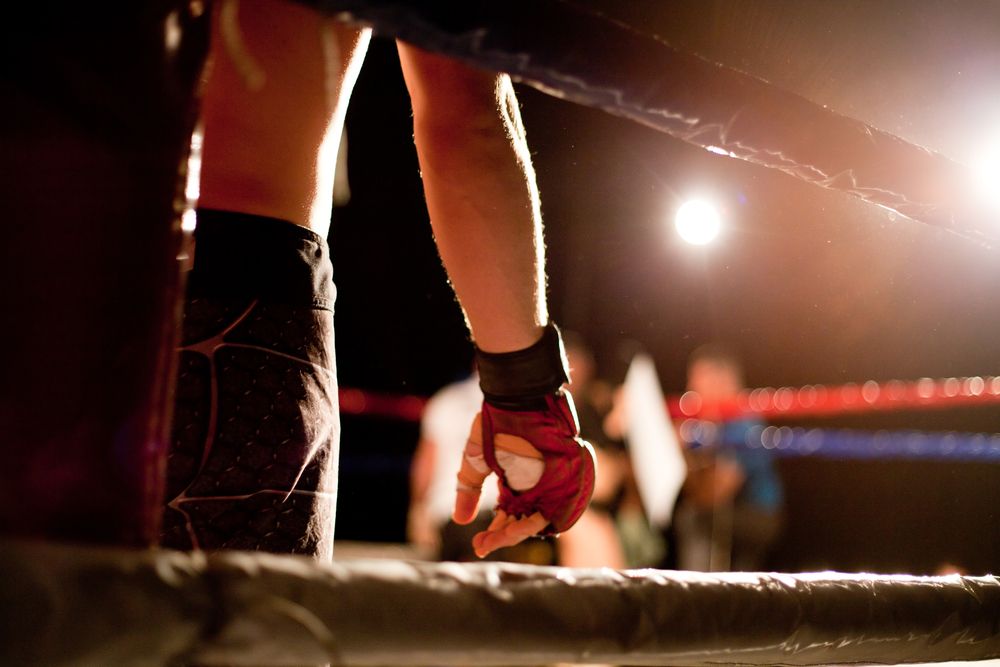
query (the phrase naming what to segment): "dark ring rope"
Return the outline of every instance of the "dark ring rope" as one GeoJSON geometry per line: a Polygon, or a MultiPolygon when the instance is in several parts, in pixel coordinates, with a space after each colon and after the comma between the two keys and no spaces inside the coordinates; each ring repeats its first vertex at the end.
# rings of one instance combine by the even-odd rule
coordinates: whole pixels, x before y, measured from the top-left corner
{"type": "Polygon", "coordinates": [[[374,26],[376,30],[489,69],[509,72],[512,76],[550,94],[633,120],[712,151],[775,169],[820,186],[847,193],[914,219],[987,243],[996,239],[995,213],[971,201],[969,169],[937,153],[812,102],[752,76],[675,49],[660,39],[560,0],[508,0],[504,2],[365,0],[302,0],[343,18],[374,26]]]}

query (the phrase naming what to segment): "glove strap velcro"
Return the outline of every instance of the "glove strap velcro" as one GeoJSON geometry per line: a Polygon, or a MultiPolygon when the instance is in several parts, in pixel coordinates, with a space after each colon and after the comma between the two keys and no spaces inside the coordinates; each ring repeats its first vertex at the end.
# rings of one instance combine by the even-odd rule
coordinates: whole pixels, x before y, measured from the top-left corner
{"type": "Polygon", "coordinates": [[[529,347],[517,351],[501,353],[488,353],[476,348],[476,358],[480,379],[480,385],[487,403],[496,407],[509,410],[544,410],[546,406],[545,397],[555,393],[568,381],[568,364],[559,330],[552,322],[545,327],[541,339],[529,347]]]}

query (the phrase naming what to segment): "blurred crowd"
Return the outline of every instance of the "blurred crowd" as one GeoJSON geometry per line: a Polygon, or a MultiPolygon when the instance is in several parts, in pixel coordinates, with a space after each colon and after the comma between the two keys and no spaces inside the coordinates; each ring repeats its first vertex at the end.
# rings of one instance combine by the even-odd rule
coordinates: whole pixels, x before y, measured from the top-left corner
{"type": "MultiPolygon", "coordinates": [[[[770,451],[731,446],[761,422],[749,418],[725,421],[710,408],[735,397],[746,386],[739,356],[724,344],[710,343],[695,350],[688,359],[687,390],[698,393],[707,409],[700,417],[717,427],[698,431],[714,435],[691,443],[679,438],[665,438],[661,446],[681,448],[685,479],[665,522],[650,521],[651,510],[633,471],[642,463],[630,448],[629,420],[623,371],[608,380],[598,376],[595,356],[584,340],[572,332],[563,332],[571,377],[568,387],[575,400],[582,437],[593,444],[598,460],[597,484],[590,506],[578,523],[555,540],[535,538],[491,555],[492,559],[533,564],[585,567],[637,568],[649,567],[706,571],[758,571],[770,569],[769,559],[782,531],[784,492],[770,451]]],[[[456,476],[470,425],[483,398],[474,371],[468,378],[444,387],[429,401],[421,425],[421,434],[411,468],[411,496],[407,525],[408,541],[428,558],[453,561],[476,560],[470,544],[473,535],[488,526],[496,494],[490,481],[485,486],[478,520],[463,527],[450,520],[456,476]]]]}

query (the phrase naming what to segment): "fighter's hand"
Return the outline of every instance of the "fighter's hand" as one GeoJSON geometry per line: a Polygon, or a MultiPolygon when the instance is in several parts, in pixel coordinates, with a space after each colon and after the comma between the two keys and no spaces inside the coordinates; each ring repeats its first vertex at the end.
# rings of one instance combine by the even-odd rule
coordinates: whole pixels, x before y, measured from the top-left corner
{"type": "Polygon", "coordinates": [[[546,399],[547,407],[542,410],[518,411],[506,410],[485,404],[473,424],[458,477],[458,490],[453,518],[458,523],[467,524],[476,517],[482,483],[494,472],[498,474],[500,495],[496,516],[488,529],[472,538],[475,552],[482,557],[497,549],[514,545],[533,535],[562,532],[573,525],[586,508],[593,492],[595,472],[594,456],[590,445],[577,437],[578,429],[569,394],[560,393],[546,399]],[[492,447],[484,448],[483,442],[492,442],[492,447]]]}

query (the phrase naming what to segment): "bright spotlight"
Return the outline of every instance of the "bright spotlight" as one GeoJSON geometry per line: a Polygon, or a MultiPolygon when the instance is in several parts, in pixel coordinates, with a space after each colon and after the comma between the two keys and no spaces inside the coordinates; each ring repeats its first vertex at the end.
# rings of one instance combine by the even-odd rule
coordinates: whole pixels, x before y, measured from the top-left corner
{"type": "Polygon", "coordinates": [[[686,242],[696,245],[705,245],[713,241],[719,234],[721,230],[721,217],[713,205],[703,200],[690,200],[681,205],[677,211],[674,222],[677,232],[686,242]]]}
{"type": "Polygon", "coordinates": [[[1000,134],[991,141],[986,143],[975,157],[972,163],[972,167],[975,187],[980,198],[995,208],[1000,209],[1000,134]]]}

